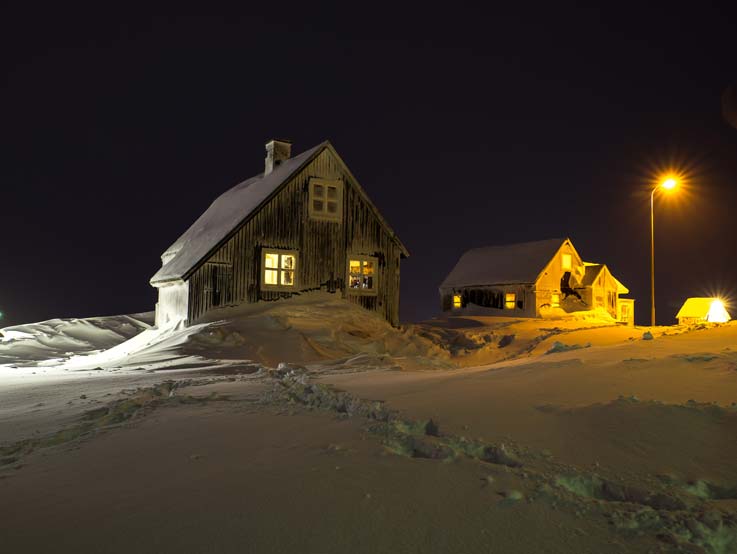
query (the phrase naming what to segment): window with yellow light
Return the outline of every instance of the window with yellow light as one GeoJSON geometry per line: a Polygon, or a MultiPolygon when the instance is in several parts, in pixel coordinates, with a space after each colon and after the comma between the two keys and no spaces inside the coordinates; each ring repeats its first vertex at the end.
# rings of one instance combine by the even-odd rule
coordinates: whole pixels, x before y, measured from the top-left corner
{"type": "Polygon", "coordinates": [[[555,308],[560,307],[560,294],[556,293],[551,294],[551,307],[555,308]]]}
{"type": "Polygon", "coordinates": [[[453,295],[452,304],[454,309],[458,309],[462,308],[462,296],[459,294],[455,294],[453,295]]]}
{"type": "Polygon", "coordinates": [[[376,294],[377,290],[377,277],[376,273],[378,262],[377,258],[369,256],[363,256],[351,255],[348,264],[348,292],[356,294],[376,294]]]}
{"type": "Polygon", "coordinates": [[[561,266],[563,271],[571,271],[572,265],[572,258],[571,254],[562,254],[561,259],[561,266]]]}
{"type": "Polygon", "coordinates": [[[516,293],[506,293],[505,296],[505,308],[508,309],[514,309],[516,306],[516,293]]]}
{"type": "Polygon", "coordinates": [[[264,249],[262,255],[262,266],[263,270],[262,289],[274,289],[289,290],[294,288],[296,283],[297,255],[296,251],[291,251],[264,249]]]}

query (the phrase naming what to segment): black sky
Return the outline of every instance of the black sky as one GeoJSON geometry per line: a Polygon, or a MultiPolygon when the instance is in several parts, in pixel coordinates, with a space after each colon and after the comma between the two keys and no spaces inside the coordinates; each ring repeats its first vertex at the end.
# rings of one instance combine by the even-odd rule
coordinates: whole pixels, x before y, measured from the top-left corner
{"type": "Polygon", "coordinates": [[[129,17],[94,14],[46,16],[7,15],[0,23],[3,68],[0,91],[0,310],[6,314],[0,326],[57,317],[102,315],[152,310],[156,293],[147,282],[160,265],[159,256],[223,190],[263,170],[264,142],[271,137],[292,138],[297,153],[329,138],[412,253],[402,266],[402,318],[406,321],[429,317],[438,311],[437,286],[464,250],[476,246],[569,236],[585,259],[608,264],[637,300],[638,323],[646,322],[649,298],[648,179],[651,168],[674,160],[693,170],[689,194],[656,205],[656,232],[659,323],[670,323],[684,297],[718,292],[737,297],[737,131],[720,118],[720,93],[737,75],[737,26],[730,14],[700,2],[689,9],[575,5],[543,9],[527,3],[515,12],[457,2],[441,11],[402,8],[296,8],[231,17],[129,17]]]}

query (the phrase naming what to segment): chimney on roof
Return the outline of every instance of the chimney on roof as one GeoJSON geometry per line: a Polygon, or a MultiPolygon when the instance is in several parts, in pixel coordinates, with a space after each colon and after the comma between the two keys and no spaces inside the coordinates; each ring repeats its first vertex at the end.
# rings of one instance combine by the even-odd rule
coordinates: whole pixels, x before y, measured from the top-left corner
{"type": "Polygon", "coordinates": [[[264,175],[268,175],[270,173],[284,161],[289,159],[291,155],[291,141],[272,139],[266,143],[266,149],[265,168],[264,175]]]}

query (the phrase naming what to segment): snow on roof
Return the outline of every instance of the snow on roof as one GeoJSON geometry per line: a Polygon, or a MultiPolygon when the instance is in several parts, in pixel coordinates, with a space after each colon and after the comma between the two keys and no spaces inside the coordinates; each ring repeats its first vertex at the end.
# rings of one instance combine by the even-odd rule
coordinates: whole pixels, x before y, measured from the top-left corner
{"type": "Polygon", "coordinates": [[[721,320],[726,316],[727,320],[731,319],[719,300],[712,297],[693,297],[687,299],[677,314],[675,318],[698,318],[707,321],[711,321],[715,317],[721,320]],[[715,302],[719,304],[715,306],[715,302]]]}
{"type": "Polygon", "coordinates": [[[528,283],[534,283],[543,270],[567,239],[560,238],[500,246],[492,246],[472,249],[463,254],[453,269],[443,282],[440,288],[482,285],[528,283]]]}
{"type": "Polygon", "coordinates": [[[183,278],[192,269],[237,226],[252,213],[278,189],[327,145],[327,141],[281,163],[267,175],[260,174],[238,184],[218,197],[184,234],[165,252],[164,257],[170,257],[150,280],[151,284],[183,278]]]}
{"type": "MultiPolygon", "coordinates": [[[[328,141],[324,142],[292,158],[286,160],[277,166],[267,175],[259,174],[238,184],[218,197],[184,234],[163,254],[163,266],[150,280],[151,284],[186,278],[193,269],[235,229],[253,213],[257,211],[270,197],[323,150],[327,148],[343,163],[328,141]]],[[[410,256],[406,248],[382,216],[346,167],[358,191],[391,237],[398,245],[404,257],[410,256]]]]}
{"type": "Polygon", "coordinates": [[[582,287],[592,286],[597,278],[605,268],[616,284],[618,294],[625,294],[629,293],[629,289],[622,284],[612,273],[608,266],[605,264],[592,263],[588,262],[584,262],[585,272],[582,282],[582,287]]]}
{"type": "Polygon", "coordinates": [[[599,275],[605,266],[604,264],[596,264],[584,263],[585,268],[585,272],[584,276],[582,280],[582,286],[591,286],[599,275]]]}

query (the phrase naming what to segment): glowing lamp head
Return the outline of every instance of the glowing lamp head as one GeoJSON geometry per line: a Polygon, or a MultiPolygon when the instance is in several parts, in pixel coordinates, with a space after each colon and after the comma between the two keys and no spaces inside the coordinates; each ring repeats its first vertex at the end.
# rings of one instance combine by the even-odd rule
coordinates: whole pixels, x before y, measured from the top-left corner
{"type": "Polygon", "coordinates": [[[725,307],[724,302],[716,298],[712,300],[706,319],[706,320],[710,322],[723,323],[729,322],[731,318],[725,307]]]}
{"type": "Polygon", "coordinates": [[[678,182],[675,178],[669,177],[662,181],[660,185],[662,188],[668,191],[671,191],[677,187],[678,183],[678,182]]]}

